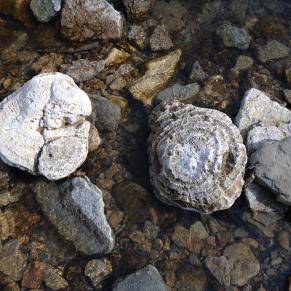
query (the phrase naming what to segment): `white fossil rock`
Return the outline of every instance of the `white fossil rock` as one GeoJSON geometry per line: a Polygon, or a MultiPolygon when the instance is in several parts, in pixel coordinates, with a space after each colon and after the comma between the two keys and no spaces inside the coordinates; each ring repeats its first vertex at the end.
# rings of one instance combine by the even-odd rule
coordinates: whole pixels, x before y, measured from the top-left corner
{"type": "Polygon", "coordinates": [[[0,156],[3,161],[8,164],[30,172],[33,174],[41,174],[51,180],[57,180],[66,177],[77,169],[85,161],[88,151],[88,143],[90,126],[90,122],[86,121],[85,117],[90,115],[92,110],[90,100],[86,93],[79,88],[69,76],[61,73],[49,73],[38,75],[27,82],[19,89],[3,100],[0,104],[0,156]]]}
{"type": "Polygon", "coordinates": [[[246,150],[238,128],[234,125],[229,117],[223,113],[216,110],[196,107],[192,105],[186,105],[176,101],[168,103],[161,103],[152,113],[150,119],[150,126],[152,130],[149,140],[150,172],[151,183],[158,198],[168,204],[180,207],[184,209],[197,211],[203,213],[208,213],[229,208],[240,195],[244,181],[245,166],[247,161],[246,150]]]}

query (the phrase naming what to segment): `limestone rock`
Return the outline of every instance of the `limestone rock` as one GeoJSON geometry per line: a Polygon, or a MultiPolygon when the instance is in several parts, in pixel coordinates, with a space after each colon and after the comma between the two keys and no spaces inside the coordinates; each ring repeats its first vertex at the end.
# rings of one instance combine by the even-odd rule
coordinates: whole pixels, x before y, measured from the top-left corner
{"type": "Polygon", "coordinates": [[[123,2],[126,8],[127,13],[130,18],[135,20],[139,20],[147,17],[151,11],[153,7],[156,0],[123,0],[123,2]]]}
{"type": "Polygon", "coordinates": [[[262,145],[256,152],[252,154],[249,161],[250,165],[255,168],[255,175],[257,182],[270,190],[277,195],[277,200],[288,205],[291,205],[291,141],[291,137],[283,139],[282,141],[270,141],[262,145]]]}
{"type": "Polygon", "coordinates": [[[30,7],[34,15],[38,21],[43,22],[47,22],[51,20],[51,18],[55,16],[61,9],[61,0],[31,0],[30,5],[30,7]]]}
{"type": "Polygon", "coordinates": [[[179,61],[182,53],[180,49],[178,49],[168,54],[153,60],[146,64],[146,70],[145,75],[135,81],[129,86],[129,90],[133,97],[145,105],[151,105],[152,99],[153,96],[165,88],[170,80],[176,72],[179,61]]]}
{"type": "Polygon", "coordinates": [[[40,174],[51,180],[55,180],[63,178],[75,171],[84,161],[87,157],[90,122],[86,121],[85,117],[90,115],[92,110],[90,100],[86,93],[76,86],[73,80],[69,77],[61,73],[40,74],[26,83],[18,90],[3,100],[0,104],[0,131],[1,135],[0,148],[0,156],[3,161],[9,165],[28,171],[33,174],[40,174]]]}
{"type": "Polygon", "coordinates": [[[205,263],[207,267],[212,274],[218,281],[221,285],[226,287],[230,286],[230,270],[228,262],[226,258],[227,257],[221,256],[219,257],[207,257],[205,261],[205,263]]]}
{"type": "Polygon", "coordinates": [[[139,270],[134,273],[129,275],[122,280],[123,281],[117,282],[115,283],[112,290],[115,291],[126,291],[131,290],[148,291],[152,290],[159,291],[168,291],[168,289],[158,271],[154,266],[150,265],[149,265],[139,270]]]}
{"type": "Polygon", "coordinates": [[[152,51],[155,51],[168,50],[174,46],[168,31],[165,25],[158,25],[155,29],[153,33],[150,38],[150,47],[152,51]]]}
{"type": "Polygon", "coordinates": [[[64,238],[73,243],[76,249],[88,255],[97,254],[102,254],[110,252],[113,248],[114,242],[111,229],[107,222],[104,212],[104,204],[102,198],[102,193],[100,189],[91,183],[87,177],[75,177],[60,184],[58,188],[55,183],[39,182],[33,189],[36,194],[37,201],[48,218],[64,238]]]}
{"type": "Polygon", "coordinates": [[[200,108],[190,105],[184,105],[178,102],[163,103],[156,107],[151,116],[149,122],[152,132],[149,138],[150,177],[156,196],[165,203],[189,210],[193,210],[203,213],[208,213],[229,208],[240,195],[244,182],[243,178],[247,160],[246,151],[239,131],[228,116],[221,112],[212,109],[200,108]]]}
{"type": "Polygon", "coordinates": [[[65,0],[63,9],[62,10],[61,20],[62,32],[65,37],[73,41],[82,41],[90,39],[117,39],[122,36],[123,26],[123,19],[121,14],[113,8],[114,7],[105,0],[65,0]]]}
{"type": "Polygon", "coordinates": [[[269,62],[269,61],[282,58],[287,57],[290,51],[290,49],[283,44],[275,40],[271,40],[264,46],[258,48],[258,56],[259,60],[263,63],[269,62]]]}

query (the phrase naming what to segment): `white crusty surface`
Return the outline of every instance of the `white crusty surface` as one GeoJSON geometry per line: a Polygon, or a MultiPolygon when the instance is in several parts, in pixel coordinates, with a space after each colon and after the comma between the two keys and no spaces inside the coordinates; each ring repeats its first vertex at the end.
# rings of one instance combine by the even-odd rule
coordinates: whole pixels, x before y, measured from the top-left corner
{"type": "Polygon", "coordinates": [[[51,73],[47,74],[40,74],[24,84],[21,88],[3,100],[0,104],[0,156],[3,161],[8,164],[28,171],[33,174],[41,174],[51,180],[56,180],[66,177],[78,168],[85,161],[88,151],[88,143],[90,123],[84,118],[91,114],[92,109],[90,100],[86,93],[79,88],[69,76],[59,73],[51,73]]]}
{"type": "Polygon", "coordinates": [[[244,180],[245,165],[247,161],[246,149],[238,129],[227,115],[215,110],[196,107],[192,105],[185,105],[176,101],[169,103],[161,103],[153,112],[150,119],[150,125],[152,132],[149,138],[150,176],[152,185],[158,198],[168,204],[180,207],[184,209],[193,210],[203,213],[209,213],[231,207],[235,200],[240,196],[244,180]]]}

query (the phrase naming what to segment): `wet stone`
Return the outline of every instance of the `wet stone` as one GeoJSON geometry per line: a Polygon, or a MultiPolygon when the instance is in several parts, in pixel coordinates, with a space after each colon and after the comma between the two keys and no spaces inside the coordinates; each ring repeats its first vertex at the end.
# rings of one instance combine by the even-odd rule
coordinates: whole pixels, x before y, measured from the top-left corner
{"type": "Polygon", "coordinates": [[[58,13],[61,9],[61,0],[31,0],[30,5],[30,7],[34,15],[38,21],[43,22],[47,22],[58,13]]]}
{"type": "Polygon", "coordinates": [[[46,264],[42,262],[36,261],[34,261],[28,265],[23,275],[21,286],[27,288],[36,289],[40,287],[42,280],[43,274],[46,268],[46,264]]]}
{"type": "Polygon", "coordinates": [[[243,55],[242,55],[237,58],[235,66],[230,70],[236,74],[238,74],[243,71],[247,70],[253,66],[254,61],[251,57],[243,55]]]}
{"type": "Polygon", "coordinates": [[[290,105],[291,103],[291,90],[286,89],[282,92],[284,92],[284,95],[286,100],[290,105]]]}
{"type": "Polygon", "coordinates": [[[290,49],[283,44],[275,40],[271,40],[264,46],[260,46],[258,49],[258,56],[259,60],[263,63],[266,63],[270,61],[287,57],[290,51],[290,49]]]}
{"type": "Polygon", "coordinates": [[[44,272],[43,277],[43,279],[47,287],[52,288],[50,289],[57,290],[62,289],[68,287],[68,282],[64,279],[62,275],[62,271],[55,268],[49,265],[48,265],[44,272]]]}
{"type": "Polygon", "coordinates": [[[290,243],[289,232],[287,231],[280,231],[277,236],[277,240],[279,244],[283,249],[288,250],[289,250],[290,243]]]}
{"type": "Polygon", "coordinates": [[[199,61],[195,61],[192,68],[189,78],[190,81],[193,82],[201,82],[205,80],[207,76],[207,75],[203,69],[204,68],[200,65],[199,61]]]}
{"type": "Polygon", "coordinates": [[[176,286],[177,286],[177,290],[186,291],[194,290],[197,291],[201,291],[205,290],[207,279],[207,278],[202,268],[193,267],[183,266],[181,270],[178,271],[178,276],[176,286]]]}
{"type": "Polygon", "coordinates": [[[168,50],[170,49],[174,46],[168,31],[165,25],[158,25],[155,29],[153,33],[150,38],[150,49],[153,51],[157,51],[168,50]]]}

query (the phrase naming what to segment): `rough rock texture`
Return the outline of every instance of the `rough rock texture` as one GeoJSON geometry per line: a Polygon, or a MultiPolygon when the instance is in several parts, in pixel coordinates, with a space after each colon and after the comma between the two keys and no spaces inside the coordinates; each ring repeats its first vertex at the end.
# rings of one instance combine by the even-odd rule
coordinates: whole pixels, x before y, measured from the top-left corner
{"type": "Polygon", "coordinates": [[[264,46],[258,48],[258,57],[261,62],[264,63],[268,62],[272,60],[287,57],[290,51],[290,49],[281,43],[275,40],[271,40],[264,46]]]}
{"type": "Polygon", "coordinates": [[[147,291],[168,291],[168,289],[158,271],[154,266],[150,265],[149,265],[139,270],[134,273],[129,275],[122,280],[123,281],[117,282],[115,283],[112,290],[115,291],[126,291],[130,290],[147,291]]]}
{"type": "Polygon", "coordinates": [[[253,65],[254,61],[251,57],[243,55],[242,55],[237,58],[235,66],[233,67],[231,71],[236,74],[238,74],[242,71],[248,70],[253,65]]]}
{"type": "Polygon", "coordinates": [[[147,17],[151,11],[153,7],[156,0],[123,0],[123,2],[126,8],[127,13],[130,18],[135,20],[139,20],[147,17]]]}
{"type": "Polygon", "coordinates": [[[68,286],[68,282],[62,277],[62,273],[60,270],[48,265],[44,272],[43,277],[44,283],[45,281],[46,286],[53,290],[57,290],[67,288],[68,286]]]}
{"type": "Polygon", "coordinates": [[[270,141],[263,144],[256,152],[252,154],[249,161],[250,165],[255,168],[255,173],[256,179],[258,183],[269,189],[277,195],[277,200],[288,205],[291,205],[291,136],[281,141],[270,141]]]}
{"type": "Polygon", "coordinates": [[[174,46],[168,31],[165,25],[158,25],[155,29],[153,33],[150,38],[150,48],[152,51],[156,51],[167,50],[173,47],[174,46]]]}
{"type": "Polygon", "coordinates": [[[282,92],[284,92],[285,99],[291,106],[291,90],[286,89],[282,92]]]}
{"type": "Polygon", "coordinates": [[[46,263],[38,261],[33,261],[33,262],[29,264],[24,273],[22,278],[22,282],[21,283],[22,287],[33,289],[37,289],[41,287],[40,286],[42,281],[43,274],[45,270],[46,266],[46,263]]]}
{"type": "Polygon", "coordinates": [[[116,39],[122,37],[123,25],[123,19],[120,13],[113,8],[106,0],[65,0],[63,9],[62,10],[61,20],[62,32],[65,37],[73,41],[82,41],[90,39],[116,39]]]}
{"type": "Polygon", "coordinates": [[[60,184],[58,188],[54,183],[39,182],[34,188],[37,200],[43,211],[62,236],[73,243],[76,249],[88,255],[97,254],[102,254],[110,252],[114,246],[114,242],[111,229],[107,222],[104,212],[104,204],[102,198],[102,193],[100,189],[91,183],[87,177],[75,177],[60,184]]]}
{"type": "Polygon", "coordinates": [[[145,105],[151,105],[152,99],[153,96],[165,88],[170,80],[176,72],[179,61],[182,53],[180,49],[179,49],[159,58],[153,60],[146,64],[146,71],[144,75],[129,86],[129,90],[133,97],[141,102],[145,105]]]}
{"type": "Polygon", "coordinates": [[[61,0],[31,0],[30,5],[30,7],[34,15],[38,21],[43,22],[48,22],[53,17],[61,10],[61,0]]]}
{"type": "Polygon", "coordinates": [[[147,34],[144,28],[140,25],[133,25],[129,27],[127,36],[129,40],[134,42],[139,48],[144,49],[147,37],[147,34]]]}
{"type": "Polygon", "coordinates": [[[243,178],[247,160],[246,151],[239,131],[228,116],[221,112],[209,109],[196,107],[192,105],[184,105],[178,102],[160,104],[153,112],[150,119],[150,125],[152,132],[149,139],[150,173],[151,182],[157,196],[163,202],[189,210],[193,210],[203,213],[210,213],[215,211],[229,208],[240,195],[244,182],[243,178]]]}
{"type": "Polygon", "coordinates": [[[91,103],[89,98],[85,92],[78,88],[71,78],[61,73],[54,73],[50,74],[42,74],[35,77],[26,83],[18,90],[3,100],[0,104],[0,131],[1,135],[0,148],[0,156],[3,161],[8,164],[28,171],[33,174],[41,174],[51,180],[55,180],[63,178],[75,171],[86,159],[88,151],[88,142],[90,126],[90,122],[86,121],[85,117],[91,114],[91,103]]]}
{"type": "Polygon", "coordinates": [[[230,270],[228,262],[226,258],[227,257],[221,256],[219,257],[207,257],[205,261],[205,263],[207,267],[212,274],[218,281],[222,286],[228,287],[230,284],[230,270]]]}
{"type": "Polygon", "coordinates": [[[199,62],[200,61],[195,61],[197,62],[194,62],[189,78],[190,81],[193,82],[200,81],[200,82],[205,80],[207,76],[199,62]]]}
{"type": "Polygon", "coordinates": [[[258,274],[260,270],[260,266],[259,262],[249,247],[241,243],[235,243],[230,245],[224,250],[223,254],[227,259],[229,264],[231,280],[231,284],[242,286],[246,284],[249,280],[254,277],[258,274]]]}
{"type": "Polygon", "coordinates": [[[283,107],[278,103],[273,101],[262,92],[253,88],[246,92],[235,120],[235,123],[240,130],[243,137],[247,139],[247,147],[250,152],[255,150],[260,145],[267,140],[280,140],[285,137],[291,136],[291,113],[288,109],[283,107]]]}
{"type": "Polygon", "coordinates": [[[224,23],[226,24],[222,24],[217,30],[217,33],[221,38],[225,46],[229,47],[233,47],[241,49],[246,49],[250,46],[251,37],[246,31],[246,30],[239,28],[228,23],[224,23]]]}

